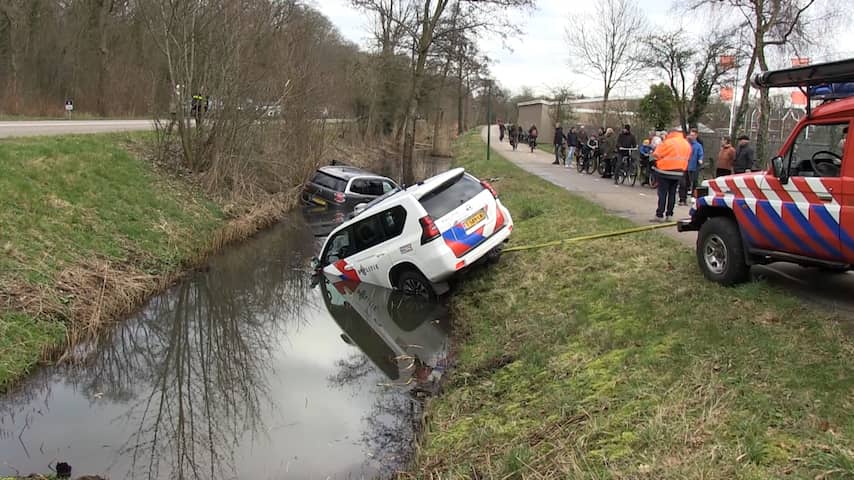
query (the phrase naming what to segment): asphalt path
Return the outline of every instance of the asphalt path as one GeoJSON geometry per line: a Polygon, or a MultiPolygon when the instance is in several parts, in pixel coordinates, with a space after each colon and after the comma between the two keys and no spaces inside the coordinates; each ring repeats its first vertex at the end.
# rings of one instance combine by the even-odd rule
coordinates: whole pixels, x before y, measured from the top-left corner
{"type": "Polygon", "coordinates": [[[151,120],[39,120],[35,121],[6,121],[0,122],[0,138],[70,134],[85,134],[130,131],[151,130],[155,127],[151,120]]]}
{"type": "MultiPolygon", "coordinates": [[[[567,190],[601,205],[613,214],[626,218],[640,225],[649,225],[656,209],[657,195],[655,191],[641,186],[616,186],[611,179],[602,179],[596,174],[592,175],[580,174],[574,168],[568,169],[562,166],[552,165],[554,155],[538,150],[532,152],[523,144],[514,152],[507,141],[498,142],[498,127],[492,127],[492,149],[523,169],[567,190]]],[[[752,272],[754,276],[802,298],[831,309],[854,313],[854,273],[830,273],[814,268],[806,268],[793,264],[781,262],[766,266],[755,266],[752,272]]],[[[692,250],[696,248],[696,232],[678,233],[675,228],[657,230],[675,239],[692,250]]],[[[676,207],[675,219],[689,216],[689,207],[676,207]]],[[[482,138],[486,142],[487,131],[485,126],[482,130],[482,138]]],[[[695,262],[690,268],[698,268],[695,262]]]]}

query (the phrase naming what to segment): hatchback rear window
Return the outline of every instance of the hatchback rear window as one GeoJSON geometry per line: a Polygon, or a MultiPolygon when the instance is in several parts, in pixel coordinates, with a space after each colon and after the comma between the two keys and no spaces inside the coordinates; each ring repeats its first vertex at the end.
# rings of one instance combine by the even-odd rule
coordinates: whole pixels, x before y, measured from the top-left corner
{"type": "Polygon", "coordinates": [[[344,192],[346,188],[347,183],[346,181],[322,172],[318,171],[312,179],[312,183],[314,183],[337,192],[344,192]]]}
{"type": "Polygon", "coordinates": [[[484,190],[484,187],[470,176],[463,174],[456,182],[443,185],[436,189],[424,195],[420,200],[420,202],[428,213],[434,220],[444,216],[471,199],[484,190]]]}

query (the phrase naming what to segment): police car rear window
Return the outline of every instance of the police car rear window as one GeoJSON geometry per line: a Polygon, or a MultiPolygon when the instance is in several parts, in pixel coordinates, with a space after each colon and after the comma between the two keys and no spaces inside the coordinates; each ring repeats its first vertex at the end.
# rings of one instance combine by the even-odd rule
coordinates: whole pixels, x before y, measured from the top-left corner
{"type": "Polygon", "coordinates": [[[345,192],[347,182],[345,180],[334,177],[323,172],[318,171],[313,178],[312,182],[316,184],[335,191],[338,192],[345,192]]]}
{"type": "Polygon", "coordinates": [[[421,198],[420,202],[433,219],[438,219],[449,213],[456,208],[470,200],[485,189],[478,181],[466,175],[462,175],[456,182],[444,185],[428,193],[421,198]]]}

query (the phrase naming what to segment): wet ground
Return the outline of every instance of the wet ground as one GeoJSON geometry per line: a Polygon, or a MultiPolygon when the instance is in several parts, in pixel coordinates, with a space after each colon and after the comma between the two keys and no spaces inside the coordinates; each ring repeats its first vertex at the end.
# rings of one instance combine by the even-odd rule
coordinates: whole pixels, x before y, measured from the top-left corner
{"type": "Polygon", "coordinates": [[[0,401],[0,476],[47,472],[58,460],[71,463],[74,475],[99,474],[113,479],[234,478],[369,478],[388,475],[410,455],[423,394],[432,390],[446,367],[448,347],[443,308],[369,285],[322,282],[313,288],[307,266],[322,232],[295,218],[213,259],[207,267],[146,304],[141,310],[100,339],[74,351],[76,363],[42,369],[0,401]]]}

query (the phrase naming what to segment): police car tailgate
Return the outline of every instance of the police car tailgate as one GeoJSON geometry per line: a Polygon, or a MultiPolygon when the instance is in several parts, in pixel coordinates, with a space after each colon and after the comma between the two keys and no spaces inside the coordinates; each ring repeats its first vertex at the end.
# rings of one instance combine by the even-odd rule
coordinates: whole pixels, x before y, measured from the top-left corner
{"type": "Polygon", "coordinates": [[[454,253],[456,257],[461,257],[490,237],[504,222],[498,218],[503,217],[495,198],[477,179],[464,174],[453,184],[443,190],[422,198],[422,204],[431,216],[442,235],[443,241],[454,253]]]}

